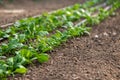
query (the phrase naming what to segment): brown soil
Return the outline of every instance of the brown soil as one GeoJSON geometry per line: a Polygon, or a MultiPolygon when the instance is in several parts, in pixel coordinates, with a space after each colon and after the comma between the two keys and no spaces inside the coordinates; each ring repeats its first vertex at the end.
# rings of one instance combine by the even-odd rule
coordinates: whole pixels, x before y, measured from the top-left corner
{"type": "Polygon", "coordinates": [[[12,22],[15,22],[16,20],[31,16],[41,14],[41,13],[55,10],[61,8],[77,3],[81,3],[86,0],[28,0],[30,1],[26,0],[15,0],[11,3],[6,0],[3,5],[0,5],[0,26],[1,25],[12,22]],[[2,10],[24,10],[24,12],[20,13],[14,13],[8,12],[6,13],[1,11],[2,10]]]}
{"type": "MultiPolygon", "coordinates": [[[[49,53],[51,57],[49,61],[49,62],[43,64],[33,63],[35,64],[29,66],[28,69],[28,73],[22,76],[18,75],[13,78],[10,78],[9,76],[8,80],[120,80],[120,8],[117,15],[113,17],[111,17],[104,21],[100,24],[93,27],[90,35],[88,36],[76,37],[78,38],[71,39],[54,50],[49,53]]],[[[3,24],[9,23],[10,22],[14,22],[15,20],[34,15],[39,14],[45,11],[51,11],[60,8],[79,2],[83,2],[85,0],[41,0],[38,2],[32,2],[32,0],[29,0],[27,3],[27,0],[15,0],[15,2],[8,4],[9,3],[5,3],[4,7],[0,5],[0,9],[25,9],[25,13],[17,14],[10,14],[0,13],[0,25],[3,24]]]]}
{"type": "MultiPolygon", "coordinates": [[[[90,35],[88,36],[76,37],[78,38],[71,39],[67,42],[63,44],[59,47],[55,49],[56,50],[50,52],[51,59],[48,62],[41,65],[36,63],[35,65],[31,65],[27,74],[23,76],[17,76],[13,79],[18,80],[120,80],[120,8],[117,15],[113,17],[109,17],[108,19],[104,21],[100,24],[93,27],[90,35]]],[[[12,78],[9,79],[12,80],[12,78]]]]}

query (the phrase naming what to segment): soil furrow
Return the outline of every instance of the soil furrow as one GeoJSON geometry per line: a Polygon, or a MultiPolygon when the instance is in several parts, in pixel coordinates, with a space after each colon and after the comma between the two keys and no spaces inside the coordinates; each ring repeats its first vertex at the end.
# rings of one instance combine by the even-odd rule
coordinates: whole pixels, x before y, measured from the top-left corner
{"type": "MultiPolygon", "coordinates": [[[[23,76],[18,75],[13,79],[20,80],[120,80],[120,19],[120,8],[117,13],[116,16],[112,16],[107,19],[100,24],[93,27],[93,28],[90,35],[88,36],[78,37],[70,40],[63,44],[59,47],[49,53],[51,56],[51,57],[50,61],[46,63],[41,65],[36,63],[37,64],[29,66],[29,70],[27,74],[23,76]]],[[[9,79],[12,80],[12,78],[9,79]]]]}

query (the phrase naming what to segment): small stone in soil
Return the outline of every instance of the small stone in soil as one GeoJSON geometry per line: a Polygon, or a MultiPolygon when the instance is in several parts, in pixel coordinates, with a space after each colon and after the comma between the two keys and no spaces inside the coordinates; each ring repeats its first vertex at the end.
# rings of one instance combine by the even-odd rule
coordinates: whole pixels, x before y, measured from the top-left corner
{"type": "Polygon", "coordinates": [[[95,38],[98,38],[100,36],[96,35],[95,34],[95,38]]]}
{"type": "Polygon", "coordinates": [[[108,33],[106,32],[103,33],[104,36],[108,36],[108,33]]]}
{"type": "Polygon", "coordinates": [[[118,34],[115,32],[113,32],[114,37],[116,35],[118,34]]]}

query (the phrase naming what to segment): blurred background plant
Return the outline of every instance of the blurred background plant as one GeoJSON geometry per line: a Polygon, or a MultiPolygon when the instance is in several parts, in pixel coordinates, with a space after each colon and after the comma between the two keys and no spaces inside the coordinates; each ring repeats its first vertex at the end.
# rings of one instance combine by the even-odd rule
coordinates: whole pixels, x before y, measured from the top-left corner
{"type": "MultiPolygon", "coordinates": [[[[6,2],[13,2],[15,0],[0,0],[0,5],[2,5],[6,2]]],[[[31,0],[36,2],[37,1],[41,1],[39,0],[31,0]]]]}
{"type": "MultiPolygon", "coordinates": [[[[4,4],[5,0],[4,2],[4,0],[0,0],[0,4],[4,4]]],[[[6,0],[6,1],[11,2],[13,2],[13,0],[6,0]]]]}
{"type": "Polygon", "coordinates": [[[4,3],[3,2],[3,0],[0,0],[0,4],[4,3]]]}

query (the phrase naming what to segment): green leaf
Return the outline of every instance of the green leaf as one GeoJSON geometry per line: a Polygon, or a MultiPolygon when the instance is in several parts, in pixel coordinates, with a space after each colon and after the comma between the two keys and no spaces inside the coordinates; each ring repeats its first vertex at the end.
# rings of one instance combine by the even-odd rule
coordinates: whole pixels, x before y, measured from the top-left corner
{"type": "Polygon", "coordinates": [[[17,39],[11,39],[8,44],[8,50],[11,50],[16,48],[20,48],[24,46],[21,42],[20,44],[17,39]]]}
{"type": "Polygon", "coordinates": [[[10,57],[12,58],[8,58],[7,61],[7,62],[9,66],[13,66],[14,64],[14,57],[10,57]]]}
{"type": "Polygon", "coordinates": [[[32,58],[34,53],[29,50],[25,49],[21,49],[20,51],[20,55],[28,59],[32,58]]]}
{"type": "MultiPolygon", "coordinates": [[[[27,59],[19,54],[15,54],[17,55],[14,57],[14,64],[15,66],[13,67],[18,67],[19,65],[23,65],[27,64],[27,59]]],[[[16,51],[16,53],[17,53],[17,52],[16,51]]]]}
{"type": "Polygon", "coordinates": [[[27,69],[24,67],[20,68],[18,68],[13,72],[17,73],[24,74],[27,72],[27,69]]]}
{"type": "Polygon", "coordinates": [[[20,34],[19,36],[19,40],[20,42],[24,42],[26,37],[26,35],[24,34],[20,34]]]}
{"type": "Polygon", "coordinates": [[[7,38],[11,35],[6,34],[2,37],[7,38]]]}
{"type": "Polygon", "coordinates": [[[37,54],[37,58],[40,63],[43,63],[48,61],[49,59],[49,55],[44,53],[42,53],[38,55],[37,54]]]}
{"type": "Polygon", "coordinates": [[[39,31],[39,33],[37,33],[41,36],[44,36],[50,34],[46,31],[39,31]]]}
{"type": "Polygon", "coordinates": [[[5,30],[6,33],[10,33],[11,31],[11,29],[9,28],[5,30]]]}

